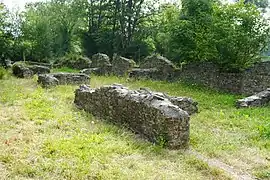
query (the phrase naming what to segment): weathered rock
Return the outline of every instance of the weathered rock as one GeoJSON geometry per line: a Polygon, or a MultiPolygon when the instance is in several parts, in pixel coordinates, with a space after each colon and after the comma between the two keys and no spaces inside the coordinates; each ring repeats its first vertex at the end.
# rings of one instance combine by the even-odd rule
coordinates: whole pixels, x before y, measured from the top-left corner
{"type": "MultiPolygon", "coordinates": [[[[160,143],[170,148],[176,149],[179,148],[184,148],[188,147],[189,137],[189,114],[172,103],[169,97],[161,93],[156,93],[143,89],[136,91],[130,90],[120,85],[107,86],[96,89],[92,89],[87,86],[83,85],[75,91],[75,103],[78,107],[99,117],[103,118],[116,124],[123,125],[137,133],[142,135],[152,142],[160,143]]],[[[180,100],[174,100],[180,103],[180,100]]]]}
{"type": "Polygon", "coordinates": [[[50,73],[50,68],[46,67],[47,66],[36,65],[32,65],[34,66],[29,66],[29,69],[32,70],[34,74],[45,74],[50,73]]]}
{"type": "Polygon", "coordinates": [[[98,53],[92,56],[92,67],[98,67],[111,66],[110,59],[108,55],[100,53],[98,53]]]}
{"type": "Polygon", "coordinates": [[[113,74],[120,76],[128,75],[128,74],[136,64],[133,60],[122,57],[115,54],[113,58],[112,65],[112,70],[113,74]]]}
{"type": "Polygon", "coordinates": [[[112,65],[111,65],[109,56],[108,56],[105,54],[99,53],[92,56],[92,63],[91,67],[94,68],[99,68],[97,69],[99,70],[95,71],[97,75],[106,75],[111,74],[112,70],[112,65]]]}
{"type": "Polygon", "coordinates": [[[22,78],[29,78],[33,76],[34,74],[34,72],[30,69],[29,68],[27,65],[21,62],[16,62],[18,63],[14,63],[12,67],[13,74],[17,77],[22,78]]]}
{"type": "Polygon", "coordinates": [[[111,71],[109,70],[110,69],[106,70],[103,68],[91,68],[87,69],[84,69],[79,72],[82,73],[89,75],[93,74],[96,75],[106,75],[106,71],[107,72],[111,71]]]}
{"type": "Polygon", "coordinates": [[[260,107],[265,105],[270,102],[270,88],[269,88],[266,90],[261,92],[246,98],[238,100],[236,104],[236,105],[238,108],[251,107],[260,107]]]}
{"type": "Polygon", "coordinates": [[[38,83],[42,85],[41,86],[46,88],[49,87],[55,86],[59,84],[59,80],[53,76],[49,74],[42,74],[38,76],[38,83]]]}
{"type": "Polygon", "coordinates": [[[155,68],[162,71],[173,71],[175,68],[174,64],[166,58],[162,56],[158,55],[154,55],[146,57],[144,61],[140,66],[140,68],[145,69],[155,68]]]}
{"type": "Polygon", "coordinates": [[[198,103],[194,101],[193,100],[193,99],[185,97],[170,97],[170,101],[175,105],[176,105],[180,108],[187,112],[189,112],[187,113],[191,115],[197,113],[198,113],[198,106],[197,108],[198,103]]]}
{"type": "Polygon", "coordinates": [[[197,108],[198,103],[193,100],[192,98],[184,97],[180,97],[170,96],[164,93],[157,92],[153,92],[148,89],[144,88],[140,88],[139,92],[146,94],[150,94],[148,95],[154,94],[156,96],[163,97],[161,98],[166,98],[171,101],[171,103],[177,106],[188,113],[190,115],[197,113],[198,113],[198,106],[197,108]]]}
{"type": "Polygon", "coordinates": [[[90,78],[88,75],[79,73],[52,73],[54,74],[39,75],[38,79],[38,83],[40,83],[43,87],[47,87],[57,85],[74,85],[89,84],[90,80],[90,78]]]}
{"type": "Polygon", "coordinates": [[[10,59],[6,59],[5,61],[4,59],[4,66],[7,68],[12,68],[12,61],[10,59]]]}

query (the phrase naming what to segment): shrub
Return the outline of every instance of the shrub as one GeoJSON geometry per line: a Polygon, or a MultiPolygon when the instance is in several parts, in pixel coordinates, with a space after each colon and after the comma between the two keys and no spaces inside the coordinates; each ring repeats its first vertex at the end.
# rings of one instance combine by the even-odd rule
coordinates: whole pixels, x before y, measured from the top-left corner
{"type": "Polygon", "coordinates": [[[0,80],[3,79],[4,79],[4,78],[7,74],[7,70],[2,67],[0,67],[0,80]]]}
{"type": "Polygon", "coordinates": [[[163,49],[166,50],[165,56],[172,57],[174,61],[189,62],[210,61],[216,63],[223,71],[238,72],[248,67],[254,63],[260,60],[261,54],[264,51],[268,44],[269,38],[269,27],[267,22],[256,7],[250,3],[246,4],[242,1],[232,4],[220,4],[216,3],[212,0],[207,1],[201,0],[183,0],[183,7],[179,17],[164,25],[166,31],[169,30],[169,38],[164,39],[169,43],[163,43],[169,46],[163,49]]]}
{"type": "Polygon", "coordinates": [[[69,54],[61,58],[57,59],[58,60],[54,63],[58,64],[58,66],[62,67],[66,67],[76,69],[81,69],[90,68],[91,66],[91,60],[89,58],[79,55],[73,54],[69,54]]]}

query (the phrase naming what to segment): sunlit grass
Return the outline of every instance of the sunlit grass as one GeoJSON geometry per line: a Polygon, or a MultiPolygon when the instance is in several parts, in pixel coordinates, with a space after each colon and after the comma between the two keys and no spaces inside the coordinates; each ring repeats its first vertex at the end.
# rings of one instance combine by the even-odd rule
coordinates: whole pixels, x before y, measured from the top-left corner
{"type": "MultiPolygon", "coordinates": [[[[28,80],[11,77],[0,81],[0,141],[4,143],[0,147],[0,174],[3,174],[4,179],[118,179],[229,179],[221,170],[212,168],[203,162],[182,151],[170,151],[154,145],[138,137],[129,131],[98,119],[85,112],[78,110],[74,105],[74,92],[77,86],[59,86],[48,89],[43,89],[37,85],[36,78],[28,80]]],[[[239,169],[253,174],[262,179],[269,179],[269,169],[270,143],[268,127],[270,115],[270,111],[267,107],[250,109],[237,109],[233,106],[237,96],[226,94],[200,87],[177,83],[142,81],[135,81],[127,78],[109,77],[100,77],[92,76],[91,81],[91,87],[97,87],[107,84],[120,83],[134,89],[144,87],[157,91],[165,92],[170,95],[191,97],[199,103],[200,113],[191,117],[191,148],[209,157],[216,158],[239,169]]]]}

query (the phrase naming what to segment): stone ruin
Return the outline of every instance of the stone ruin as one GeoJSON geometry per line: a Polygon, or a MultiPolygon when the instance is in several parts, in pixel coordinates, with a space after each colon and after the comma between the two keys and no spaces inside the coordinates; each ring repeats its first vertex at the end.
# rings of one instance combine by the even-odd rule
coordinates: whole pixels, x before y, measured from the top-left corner
{"type": "Polygon", "coordinates": [[[29,65],[33,65],[44,66],[50,68],[50,69],[53,68],[53,64],[41,62],[28,61],[24,61],[25,64],[29,65]]]}
{"type": "Polygon", "coordinates": [[[12,65],[12,71],[15,76],[21,78],[29,78],[36,74],[43,74],[50,73],[50,68],[44,66],[36,65],[28,65],[22,62],[17,62],[12,65]]]}
{"type": "Polygon", "coordinates": [[[110,57],[105,54],[99,53],[92,56],[92,61],[91,68],[85,69],[82,70],[81,73],[84,73],[89,75],[93,73],[93,74],[102,75],[107,75],[111,73],[112,69],[112,64],[110,62],[110,57]]]}
{"type": "Polygon", "coordinates": [[[58,85],[74,85],[89,84],[90,82],[90,78],[88,75],[79,73],[55,73],[51,74],[42,74],[38,76],[38,83],[42,85],[41,86],[46,88],[58,85]]]}
{"type": "Polygon", "coordinates": [[[111,74],[119,76],[129,75],[129,77],[138,79],[143,78],[161,80],[166,80],[173,76],[175,68],[174,64],[166,58],[159,55],[154,55],[146,57],[143,63],[141,63],[140,68],[133,68],[137,65],[133,60],[126,58],[120,56],[114,53],[113,59],[111,64],[110,59],[106,54],[99,53],[94,55],[93,54],[91,68],[81,70],[80,73],[101,75],[109,75],[111,74]]]}
{"type": "Polygon", "coordinates": [[[140,79],[143,78],[151,79],[164,80],[170,79],[171,76],[173,76],[174,71],[176,68],[173,63],[166,58],[155,54],[156,55],[149,56],[145,58],[144,63],[143,61],[140,65],[140,68],[134,69],[130,72],[129,76],[132,78],[140,79]]]}
{"type": "Polygon", "coordinates": [[[270,101],[270,88],[269,88],[266,90],[256,94],[243,99],[241,99],[236,102],[236,106],[239,108],[254,107],[260,107],[265,105],[269,103],[270,101]]]}
{"type": "Polygon", "coordinates": [[[112,72],[114,75],[121,76],[128,75],[129,72],[133,69],[136,64],[133,60],[122,57],[116,54],[115,53],[113,58],[112,65],[112,72]]]}
{"type": "Polygon", "coordinates": [[[113,59],[111,64],[110,59],[106,54],[99,53],[92,56],[92,63],[91,68],[87,68],[80,71],[80,73],[88,74],[88,75],[92,74],[101,75],[109,75],[111,74],[119,76],[123,76],[129,73],[135,65],[135,63],[133,60],[122,57],[115,54],[114,53],[113,59]]]}
{"type": "Polygon", "coordinates": [[[162,93],[152,92],[146,89],[134,90],[129,90],[128,88],[115,84],[115,85],[100,87],[102,88],[92,89],[85,85],[80,86],[80,88],[75,91],[75,100],[74,102],[79,108],[91,113],[96,116],[104,119],[116,124],[125,126],[129,129],[145,137],[150,141],[174,149],[183,148],[187,148],[189,143],[189,123],[190,115],[198,111],[196,102],[189,98],[171,97],[162,93]]]}

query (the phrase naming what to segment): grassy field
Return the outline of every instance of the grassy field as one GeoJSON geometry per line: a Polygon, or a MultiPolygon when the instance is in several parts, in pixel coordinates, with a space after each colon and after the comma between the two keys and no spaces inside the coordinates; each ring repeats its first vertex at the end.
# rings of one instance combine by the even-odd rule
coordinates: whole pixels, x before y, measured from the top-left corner
{"type": "MultiPolygon", "coordinates": [[[[79,110],[73,105],[75,86],[61,86],[49,89],[43,89],[37,85],[36,78],[30,79],[18,79],[9,76],[0,82],[0,179],[234,179],[229,174],[218,168],[210,166],[192,154],[184,151],[172,151],[161,148],[139,138],[129,131],[95,118],[89,114],[79,110]]],[[[214,159],[231,166],[241,172],[245,172],[259,179],[270,179],[270,107],[249,109],[235,109],[234,104],[237,96],[221,93],[196,86],[174,83],[128,80],[124,78],[110,77],[91,77],[91,87],[98,87],[105,84],[120,83],[124,84],[131,88],[147,87],[153,90],[165,92],[171,95],[188,96],[199,102],[200,113],[191,117],[191,138],[190,142],[192,150],[210,159],[214,159]]]]}

